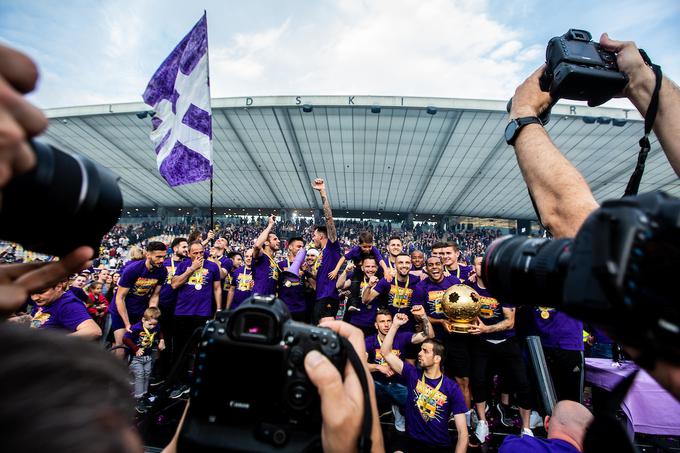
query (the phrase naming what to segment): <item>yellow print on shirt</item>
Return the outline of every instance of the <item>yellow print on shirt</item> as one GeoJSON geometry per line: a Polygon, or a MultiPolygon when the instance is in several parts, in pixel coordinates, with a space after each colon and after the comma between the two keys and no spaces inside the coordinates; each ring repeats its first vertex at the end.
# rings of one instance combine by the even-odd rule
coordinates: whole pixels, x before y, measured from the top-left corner
{"type": "Polygon", "coordinates": [[[154,278],[145,278],[139,277],[135,282],[129,293],[136,296],[145,296],[149,294],[158,283],[158,279],[154,278]]]}
{"type": "Polygon", "coordinates": [[[318,270],[322,263],[323,257],[323,251],[321,251],[312,266],[313,272],[316,274],[318,270]]]}
{"type": "Polygon", "coordinates": [[[237,288],[238,290],[244,292],[251,291],[254,286],[254,282],[251,274],[246,274],[242,273],[238,275],[237,281],[238,279],[237,288]]]}
{"type": "Polygon", "coordinates": [[[189,279],[188,282],[189,285],[194,285],[203,284],[205,280],[205,276],[209,273],[208,269],[203,268],[194,272],[189,279]]]}
{"type": "Polygon", "coordinates": [[[441,392],[433,388],[420,380],[418,380],[415,390],[416,396],[416,405],[424,421],[428,422],[431,420],[442,420],[441,408],[447,402],[447,396],[441,392]]]}
{"type": "Polygon", "coordinates": [[[30,326],[32,328],[39,328],[47,322],[51,316],[51,314],[43,312],[41,307],[38,310],[33,317],[31,321],[30,326]]]}
{"type": "Polygon", "coordinates": [[[498,300],[494,298],[490,297],[483,296],[479,296],[482,303],[479,316],[486,319],[494,317],[494,313],[497,308],[499,304],[498,300]]]}
{"type": "MultiPolygon", "coordinates": [[[[376,348],[375,351],[375,363],[378,365],[387,365],[387,363],[384,358],[381,352],[381,348],[376,348]]],[[[394,353],[396,357],[400,357],[400,350],[394,349],[391,351],[394,353]]]]}
{"type": "Polygon", "coordinates": [[[167,274],[166,284],[170,284],[175,272],[175,268],[172,266],[166,266],[167,274]]]}
{"type": "Polygon", "coordinates": [[[445,291],[441,290],[434,291],[428,291],[428,301],[433,310],[434,313],[443,313],[442,304],[442,299],[445,291]]]}
{"type": "Polygon", "coordinates": [[[392,299],[392,306],[399,308],[408,308],[410,305],[411,298],[413,291],[412,289],[400,287],[396,285],[391,285],[390,291],[390,295],[392,299]]]}

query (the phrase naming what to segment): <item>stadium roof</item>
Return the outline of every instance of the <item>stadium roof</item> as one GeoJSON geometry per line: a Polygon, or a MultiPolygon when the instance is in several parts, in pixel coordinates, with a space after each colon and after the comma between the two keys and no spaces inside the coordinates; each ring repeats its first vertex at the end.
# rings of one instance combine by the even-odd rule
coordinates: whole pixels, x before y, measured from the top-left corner
{"type": "MultiPolygon", "coordinates": [[[[281,96],[213,99],[214,206],[223,208],[301,209],[320,208],[320,200],[310,187],[310,180],[316,177],[326,178],[331,202],[335,210],[372,213],[405,213],[534,219],[535,215],[512,150],[502,138],[507,119],[504,101],[399,97],[339,96],[281,96]]],[[[149,132],[151,128],[150,117],[140,118],[149,108],[141,102],[46,110],[51,122],[45,140],[67,151],[83,154],[120,174],[126,208],[176,207],[208,207],[209,182],[170,188],[159,174],[149,132]]],[[[582,172],[600,201],[621,196],[635,164],[643,125],[638,112],[612,108],[558,105],[553,110],[553,116],[547,128],[556,144],[582,172]]],[[[680,197],[680,184],[654,137],[640,192],[659,188],[680,197]]]]}

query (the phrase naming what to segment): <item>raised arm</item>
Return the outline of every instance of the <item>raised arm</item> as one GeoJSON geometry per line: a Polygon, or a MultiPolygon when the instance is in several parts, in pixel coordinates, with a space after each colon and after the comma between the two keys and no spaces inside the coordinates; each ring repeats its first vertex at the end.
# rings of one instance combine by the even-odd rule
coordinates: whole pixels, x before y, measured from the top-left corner
{"type": "Polygon", "coordinates": [[[271,215],[269,218],[267,227],[260,234],[255,241],[253,247],[253,259],[259,257],[261,253],[261,249],[264,243],[267,239],[274,225],[275,221],[275,215],[271,215]]]}
{"type": "MultiPolygon", "coordinates": [[[[515,142],[515,152],[523,177],[534,200],[543,224],[555,237],[573,237],[589,214],[598,207],[590,189],[582,175],[560,152],[550,139],[544,128],[538,124],[530,124],[522,128],[515,142]]],[[[531,116],[537,116],[549,106],[551,101],[550,95],[540,90],[539,79],[544,70],[543,65],[517,88],[512,100],[510,119],[531,116]]]]}
{"type": "Polygon", "coordinates": [[[331,209],[326,190],[325,183],[323,179],[318,178],[314,180],[312,185],[315,190],[319,191],[322,200],[324,216],[326,221],[326,225],[328,236],[329,241],[334,243],[337,239],[337,236],[336,227],[335,227],[331,209]]]}
{"type": "Polygon", "coordinates": [[[427,339],[434,338],[434,330],[426,313],[422,305],[417,305],[413,307],[411,311],[414,317],[420,321],[423,325],[423,331],[414,334],[411,338],[411,343],[415,344],[419,344],[423,342],[427,339]]]}

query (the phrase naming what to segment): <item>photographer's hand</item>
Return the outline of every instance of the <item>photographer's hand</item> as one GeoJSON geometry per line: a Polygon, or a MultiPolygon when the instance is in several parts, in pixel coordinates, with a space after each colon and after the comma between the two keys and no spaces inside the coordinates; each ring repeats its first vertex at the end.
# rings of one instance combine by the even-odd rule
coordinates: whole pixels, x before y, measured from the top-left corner
{"type": "MultiPolygon", "coordinates": [[[[359,380],[352,366],[348,362],[344,372],[344,380],[336,368],[327,358],[317,351],[310,351],[305,358],[305,369],[312,383],[318,388],[321,400],[321,407],[323,422],[322,433],[323,451],[328,452],[338,452],[355,451],[361,428],[363,413],[363,391],[359,380]]],[[[359,357],[365,357],[366,353],[363,334],[359,329],[341,321],[327,321],[320,325],[331,329],[349,340],[359,357]]],[[[382,432],[380,427],[373,382],[366,363],[364,361],[364,372],[367,376],[372,407],[373,423],[371,435],[372,439],[372,451],[384,451],[382,432]]]]}
{"type": "Polygon", "coordinates": [[[0,189],[16,174],[27,171],[35,165],[36,159],[28,144],[27,139],[38,134],[47,127],[47,120],[41,111],[30,104],[22,95],[33,90],[38,77],[37,69],[32,61],[24,54],[4,46],[0,46],[0,110],[0,189]]]}
{"type": "Polygon", "coordinates": [[[545,110],[551,106],[552,100],[549,93],[545,92],[540,89],[539,79],[545,69],[545,65],[542,65],[521,84],[516,90],[512,100],[512,104],[510,112],[510,119],[529,116],[538,116],[545,110]]]}
{"type": "Polygon", "coordinates": [[[27,299],[30,293],[52,286],[85,268],[89,265],[89,260],[94,251],[90,247],[83,246],[76,249],[58,261],[46,263],[28,263],[0,265],[0,316],[17,311],[27,299]]]}
{"type": "MultiPolygon", "coordinates": [[[[634,42],[613,41],[605,32],[600,39],[600,43],[605,49],[616,52],[618,68],[628,76],[629,82],[623,92],[635,106],[642,116],[646,115],[655,86],[656,78],[651,68],[645,64],[634,42]]],[[[660,88],[657,114],[653,129],[676,175],[680,176],[680,129],[676,126],[680,121],[680,88],[664,75],[660,88]]]]}

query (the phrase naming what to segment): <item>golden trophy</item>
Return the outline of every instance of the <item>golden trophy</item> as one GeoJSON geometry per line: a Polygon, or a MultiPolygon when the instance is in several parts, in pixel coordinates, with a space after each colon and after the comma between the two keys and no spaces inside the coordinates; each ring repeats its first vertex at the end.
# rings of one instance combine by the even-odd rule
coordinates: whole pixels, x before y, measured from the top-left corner
{"type": "Polygon", "coordinates": [[[449,325],[454,333],[467,333],[471,325],[478,317],[482,304],[481,298],[473,289],[465,285],[459,284],[451,287],[445,292],[442,298],[442,309],[449,319],[449,325]]]}

